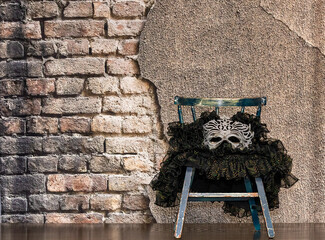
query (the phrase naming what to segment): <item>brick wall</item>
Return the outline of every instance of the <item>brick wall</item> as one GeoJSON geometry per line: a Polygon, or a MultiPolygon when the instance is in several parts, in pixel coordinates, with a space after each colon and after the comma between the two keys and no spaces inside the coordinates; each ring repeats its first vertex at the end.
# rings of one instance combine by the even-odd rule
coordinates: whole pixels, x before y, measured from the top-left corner
{"type": "Polygon", "coordinates": [[[153,222],[148,206],[148,199],[145,187],[151,180],[162,157],[162,142],[154,87],[148,82],[141,79],[137,63],[138,41],[150,3],[142,0],[70,1],[57,0],[53,1],[10,1],[2,0],[0,6],[0,163],[2,202],[2,222],[63,223],[132,222],[153,222]]]}

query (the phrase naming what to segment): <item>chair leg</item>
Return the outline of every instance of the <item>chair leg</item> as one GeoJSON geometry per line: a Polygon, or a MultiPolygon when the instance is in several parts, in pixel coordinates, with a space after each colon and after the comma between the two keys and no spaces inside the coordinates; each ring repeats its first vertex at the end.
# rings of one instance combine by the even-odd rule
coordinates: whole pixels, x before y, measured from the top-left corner
{"type": "Polygon", "coordinates": [[[189,193],[191,184],[194,176],[194,168],[190,167],[187,167],[182,192],[179,210],[176,223],[175,224],[175,232],[174,237],[177,238],[181,238],[181,237],[183,226],[188,198],[189,193]]]}
{"type": "MultiPolygon", "coordinates": [[[[255,200],[254,198],[250,198],[249,201],[250,211],[251,211],[253,223],[256,231],[260,231],[260,224],[258,216],[258,212],[257,212],[255,200]]],[[[251,182],[249,178],[247,177],[244,178],[244,179],[246,191],[249,192],[253,192],[251,182]]]]}
{"type": "Polygon", "coordinates": [[[253,236],[253,240],[260,240],[261,238],[261,232],[259,231],[255,231],[253,236]]]}
{"type": "Polygon", "coordinates": [[[269,238],[274,238],[275,234],[273,226],[270,215],[270,213],[266,196],[263,183],[261,178],[257,177],[259,178],[255,178],[256,183],[262,209],[264,217],[269,238]]]}

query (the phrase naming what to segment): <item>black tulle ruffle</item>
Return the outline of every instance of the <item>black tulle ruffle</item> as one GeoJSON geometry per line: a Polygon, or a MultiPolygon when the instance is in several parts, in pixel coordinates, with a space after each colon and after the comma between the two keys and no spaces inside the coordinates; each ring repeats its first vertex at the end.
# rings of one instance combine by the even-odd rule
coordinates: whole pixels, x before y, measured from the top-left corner
{"type": "MultiPolygon", "coordinates": [[[[238,113],[231,117],[231,121],[236,121],[251,125],[251,130],[255,132],[250,147],[242,150],[238,149],[233,149],[229,143],[224,143],[215,149],[211,150],[203,145],[203,124],[213,119],[220,119],[214,110],[212,113],[206,112],[202,113],[201,117],[194,122],[189,124],[181,124],[177,122],[170,123],[168,129],[168,133],[171,137],[169,141],[170,147],[166,156],[162,163],[160,171],[151,182],[152,188],[157,191],[156,198],[156,204],[160,206],[167,207],[175,206],[178,202],[177,193],[181,192],[184,179],[186,166],[191,166],[196,168],[195,175],[191,190],[197,192],[246,192],[245,188],[243,178],[248,177],[252,179],[253,186],[253,190],[257,191],[254,182],[254,177],[262,177],[270,209],[278,208],[279,204],[278,195],[281,186],[288,188],[299,180],[291,174],[292,159],[287,155],[286,150],[280,140],[268,139],[267,136],[268,131],[266,125],[261,123],[259,117],[245,113],[238,113]]],[[[248,203],[246,202],[230,202],[226,201],[223,207],[224,211],[233,215],[240,217],[245,216],[250,213],[248,203]]]]}

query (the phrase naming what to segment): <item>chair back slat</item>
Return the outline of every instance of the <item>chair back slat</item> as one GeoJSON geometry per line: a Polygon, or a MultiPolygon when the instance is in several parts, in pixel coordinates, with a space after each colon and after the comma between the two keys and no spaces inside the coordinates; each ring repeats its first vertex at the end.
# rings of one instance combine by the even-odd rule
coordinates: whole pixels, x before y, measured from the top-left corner
{"type": "Polygon", "coordinates": [[[178,105],[178,111],[179,119],[180,123],[184,123],[182,110],[181,106],[191,106],[192,115],[194,122],[196,119],[196,114],[194,105],[195,106],[200,106],[215,107],[215,111],[219,116],[219,107],[240,106],[241,108],[241,112],[244,113],[245,111],[245,107],[250,106],[255,106],[257,107],[257,111],[256,116],[260,116],[261,114],[261,110],[262,106],[266,105],[267,99],[266,97],[250,98],[187,98],[176,96],[174,100],[174,104],[178,105]]]}
{"type": "Polygon", "coordinates": [[[174,102],[174,103],[178,105],[197,106],[205,106],[216,107],[237,106],[253,106],[266,105],[266,97],[252,98],[185,98],[176,96],[174,102]]]}
{"type": "Polygon", "coordinates": [[[194,106],[191,106],[192,118],[193,116],[193,121],[196,121],[196,112],[194,106]]]}
{"type": "Polygon", "coordinates": [[[216,114],[219,115],[219,107],[215,107],[216,114]]]}
{"type": "Polygon", "coordinates": [[[245,107],[244,105],[241,109],[241,113],[244,113],[245,111],[245,107]]]}

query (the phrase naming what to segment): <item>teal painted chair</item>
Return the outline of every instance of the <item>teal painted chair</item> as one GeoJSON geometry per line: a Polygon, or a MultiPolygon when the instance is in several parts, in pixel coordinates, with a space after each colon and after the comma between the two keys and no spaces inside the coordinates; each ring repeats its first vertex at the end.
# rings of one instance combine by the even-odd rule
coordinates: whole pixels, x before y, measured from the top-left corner
{"type": "MultiPolygon", "coordinates": [[[[261,178],[255,178],[255,180],[258,192],[252,192],[252,185],[249,178],[245,178],[243,179],[246,189],[246,193],[190,193],[190,189],[194,176],[195,168],[191,167],[187,167],[186,170],[180,203],[179,211],[177,216],[177,220],[175,224],[175,238],[181,238],[185,215],[186,207],[188,201],[248,201],[249,203],[250,209],[255,230],[259,233],[261,228],[259,222],[258,213],[256,209],[255,198],[259,198],[261,205],[269,238],[273,238],[275,234],[270,214],[263,183],[261,178]]],[[[257,106],[257,111],[256,116],[260,116],[261,112],[262,106],[266,105],[266,97],[256,98],[241,98],[243,99],[235,98],[185,98],[176,96],[174,102],[178,107],[178,114],[180,123],[184,123],[182,110],[182,106],[190,106],[194,122],[196,119],[196,114],[195,107],[199,106],[214,107],[218,115],[219,113],[219,107],[234,107],[238,106],[241,107],[241,112],[245,112],[245,107],[252,106],[257,106]]]]}

